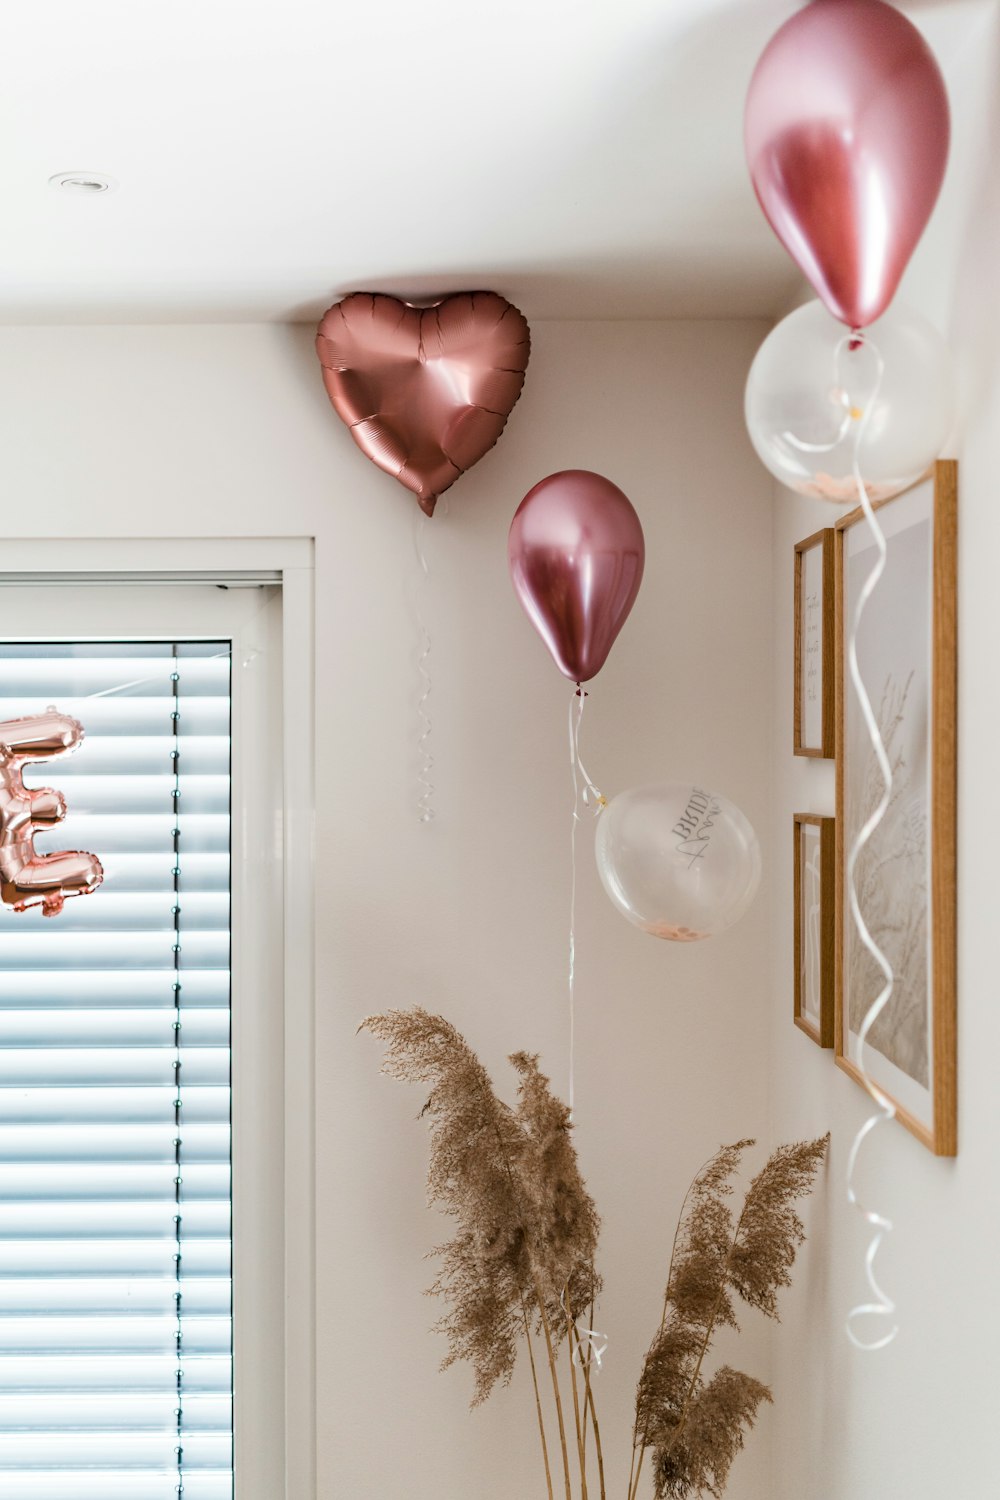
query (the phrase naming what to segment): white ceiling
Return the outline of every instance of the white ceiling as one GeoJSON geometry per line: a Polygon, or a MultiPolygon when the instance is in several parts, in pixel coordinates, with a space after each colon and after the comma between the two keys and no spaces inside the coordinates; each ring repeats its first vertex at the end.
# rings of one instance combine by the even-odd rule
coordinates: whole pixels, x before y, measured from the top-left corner
{"type": "MultiPolygon", "coordinates": [[[[124,320],[314,319],[339,293],[383,289],[415,298],[470,287],[494,287],[532,318],[773,315],[789,302],[797,280],[757,209],[744,169],[741,136],[742,104],[753,64],[774,29],[798,7],[793,0],[422,0],[162,0],[10,0],[0,35],[0,178],[6,201],[0,245],[0,322],[124,320]],[[118,179],[117,191],[84,198],[46,185],[53,173],[99,171],[118,179]]],[[[958,4],[913,2],[903,7],[924,27],[944,62],[962,16],[958,4]]]]}

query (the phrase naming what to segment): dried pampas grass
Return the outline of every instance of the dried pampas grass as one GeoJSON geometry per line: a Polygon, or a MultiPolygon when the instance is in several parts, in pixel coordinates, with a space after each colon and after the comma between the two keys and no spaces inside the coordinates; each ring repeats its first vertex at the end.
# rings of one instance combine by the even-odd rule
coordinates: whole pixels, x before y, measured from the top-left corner
{"type": "MultiPolygon", "coordinates": [[[[567,1107],[555,1096],[535,1056],[520,1051],[509,1058],[519,1081],[515,1106],[499,1099],[484,1068],[459,1032],[444,1019],[417,1008],[369,1017],[361,1025],[387,1046],[382,1070],[392,1077],[430,1087],[421,1115],[430,1123],[429,1202],[454,1220],[454,1235],[435,1250],[440,1269],[430,1291],[448,1305],[436,1326],[448,1343],[443,1368],[464,1360],[473,1368],[473,1406],[511,1379],[522,1339],[529,1355],[548,1497],[555,1499],[540,1373],[547,1365],[558,1438],[564,1500],[589,1500],[588,1483],[607,1500],[603,1455],[592,1383],[593,1341],[584,1337],[601,1284],[595,1265],[600,1219],[579,1170],[567,1107]],[[541,1340],[545,1362],[536,1361],[535,1340],[541,1340]],[[592,1447],[597,1471],[587,1475],[592,1447]]],[[[639,1377],[627,1500],[637,1500],[646,1453],[650,1454],[656,1500],[722,1495],[732,1463],[770,1390],[752,1377],[724,1365],[709,1377],[704,1369],[715,1331],[724,1324],[737,1329],[736,1300],[776,1318],[778,1289],[790,1284],[790,1271],[805,1230],[792,1204],[809,1191],[826,1151],[827,1139],[779,1147],[749,1186],[738,1220],[731,1209],[732,1181],[752,1140],[722,1147],[698,1173],[685,1199],[674,1241],[660,1324],[639,1377]]]]}

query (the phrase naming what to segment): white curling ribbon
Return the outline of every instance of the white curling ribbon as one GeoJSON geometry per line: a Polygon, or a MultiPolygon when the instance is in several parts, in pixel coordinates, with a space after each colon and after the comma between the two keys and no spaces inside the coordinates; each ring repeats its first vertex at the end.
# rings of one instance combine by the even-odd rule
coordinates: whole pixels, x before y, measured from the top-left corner
{"type": "MultiPolygon", "coordinates": [[[[780,434],[785,442],[802,452],[821,453],[832,452],[846,437],[852,421],[856,419],[856,408],[852,407],[847,391],[838,386],[831,391],[831,402],[845,410],[839,429],[831,442],[815,443],[800,439],[789,430],[780,434]]],[[[838,360],[844,343],[851,340],[843,340],[835,352],[835,360],[838,360]]],[[[874,402],[874,393],[869,408],[874,402]]]]}
{"type": "MultiPolygon", "coordinates": [[[[894,1228],[891,1219],[862,1203],[855,1187],[856,1166],[863,1144],[878,1125],[895,1117],[895,1107],[871,1079],[864,1062],[868,1036],[893,994],[894,976],[890,961],[873,938],[860,907],[854,878],[859,858],[885,816],[891,800],[893,779],[891,765],[858,663],[857,640],[863,613],[886,568],[887,544],[864,483],[859,456],[863,438],[882,383],[884,364],[875,343],[855,332],[838,344],[837,359],[849,344],[856,348],[859,342],[874,354],[877,370],[874,387],[862,412],[858,412],[852,471],[866,521],[877,550],[877,558],[859,593],[850,629],[848,647],[850,677],[883,782],[883,795],[855,838],[848,855],[846,871],[851,915],[859,938],[883,976],[884,984],[867,1010],[857,1037],[855,1061],[860,1078],[878,1110],[861,1126],[852,1145],[847,1165],[846,1192],[848,1201],[875,1232],[865,1254],[865,1276],[872,1299],[854,1306],[846,1318],[846,1332],[854,1347],[870,1353],[891,1344],[899,1329],[895,1322],[882,1338],[866,1341],[855,1333],[853,1323],[860,1317],[894,1318],[895,1304],[879,1284],[875,1274],[875,1260],[885,1237],[894,1228]]],[[[854,410],[846,400],[848,421],[854,418],[854,410]]]]}
{"type": "Polygon", "coordinates": [[[594,816],[599,816],[607,801],[596,787],[583,765],[579,750],[580,725],[584,711],[587,693],[582,684],[578,684],[569,703],[568,731],[573,793],[571,833],[571,883],[568,982],[569,1022],[569,1062],[568,1103],[571,1124],[573,1120],[575,1089],[575,990],[576,906],[577,876],[576,841],[577,827],[580,821],[581,781],[583,785],[582,800],[585,807],[592,808],[594,816]],[[578,699],[578,708],[573,712],[578,699]]]}
{"type": "Polygon", "coordinates": [[[418,566],[417,591],[415,610],[418,639],[417,669],[420,685],[416,711],[418,723],[417,754],[418,765],[417,782],[418,789],[417,810],[420,822],[425,824],[433,821],[433,756],[430,748],[432,724],[428,706],[431,692],[431,679],[429,665],[432,643],[423,611],[423,605],[429,574],[429,566],[424,547],[424,534],[430,518],[417,508],[414,512],[414,544],[418,566]]]}
{"type": "MultiPolygon", "coordinates": [[[[573,1360],[583,1367],[592,1361],[596,1364],[598,1374],[601,1370],[603,1357],[609,1345],[609,1337],[590,1327],[583,1319],[575,1319],[574,1326],[578,1335],[579,1341],[573,1352],[573,1360]],[[587,1354],[584,1358],[583,1340],[587,1340],[587,1354]]],[[[560,1304],[567,1319],[571,1316],[565,1300],[565,1293],[560,1291],[560,1304]]]]}
{"type": "Polygon", "coordinates": [[[576,1320],[575,1325],[581,1340],[574,1352],[574,1357],[582,1367],[592,1359],[596,1363],[597,1373],[601,1372],[603,1356],[608,1347],[609,1341],[607,1336],[587,1326],[582,1321],[576,1320]],[[585,1362],[583,1352],[583,1339],[588,1341],[588,1357],[585,1362]]]}
{"type": "Polygon", "coordinates": [[[886,568],[887,544],[865,486],[860,461],[861,446],[882,385],[884,363],[875,342],[856,330],[840,340],[834,353],[835,381],[831,399],[845,411],[838,430],[830,443],[809,443],[786,431],[783,439],[802,451],[819,453],[833,450],[845,437],[852,422],[857,422],[852,469],[861,507],[877,550],[877,559],[860,592],[851,624],[848,646],[850,677],[883,781],[883,795],[854,840],[846,862],[850,910],[857,934],[884,977],[884,985],[867,1011],[858,1033],[855,1062],[863,1085],[878,1108],[857,1133],[849,1155],[846,1179],[847,1200],[875,1232],[865,1254],[865,1276],[873,1300],[856,1305],[847,1315],[846,1330],[850,1341],[860,1350],[873,1351],[886,1347],[899,1332],[896,1324],[880,1339],[868,1342],[858,1338],[853,1329],[854,1320],[862,1316],[892,1317],[897,1309],[875,1278],[874,1263],[885,1236],[893,1227],[892,1220],[861,1203],[853,1182],[861,1146],[878,1124],[895,1117],[895,1107],[877,1087],[865,1067],[864,1051],[869,1033],[892,996],[894,980],[891,964],[871,935],[860,908],[854,878],[858,859],[885,815],[892,795],[892,769],[858,664],[857,637],[864,610],[886,568]],[[847,348],[853,350],[868,348],[876,362],[876,380],[863,408],[852,402],[847,390],[840,382],[840,359],[847,348]]]}

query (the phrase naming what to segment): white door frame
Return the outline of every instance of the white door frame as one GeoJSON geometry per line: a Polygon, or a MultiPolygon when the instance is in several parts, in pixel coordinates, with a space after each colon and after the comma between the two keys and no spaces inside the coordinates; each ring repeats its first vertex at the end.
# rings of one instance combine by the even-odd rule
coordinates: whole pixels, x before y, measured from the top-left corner
{"type": "MultiPolygon", "coordinates": [[[[282,805],[279,809],[283,928],[281,1037],[284,1042],[280,1116],[283,1146],[277,1165],[280,1193],[277,1253],[283,1263],[282,1285],[271,1289],[265,1326],[277,1318],[283,1334],[283,1410],[272,1413],[283,1430],[269,1433],[265,1447],[283,1454],[284,1500],[316,1500],[315,1340],[315,1172],[314,647],[313,539],[279,538],[25,539],[5,541],[0,559],[0,608],[4,587],[86,585],[109,588],[122,584],[272,584],[280,588],[282,805]]],[[[241,1309],[239,1287],[239,1203],[261,1183],[249,1159],[234,1146],[234,1190],[236,1282],[234,1377],[237,1405],[235,1445],[236,1500],[279,1500],[272,1488],[262,1491],[260,1434],[239,1421],[240,1391],[262,1388],[260,1362],[273,1352],[249,1323],[253,1308],[241,1309]]],[[[239,1075],[234,1053],[234,1126],[239,1136],[239,1075]]],[[[234,672],[234,726],[240,705],[236,668],[234,672]]],[[[274,1371],[265,1366],[263,1386],[275,1390],[274,1371]]],[[[240,873],[234,870],[233,895],[236,903],[240,873]]],[[[250,1398],[256,1420],[263,1402],[250,1398]]],[[[277,1181],[275,1173],[263,1172],[263,1179],[277,1181]]]]}

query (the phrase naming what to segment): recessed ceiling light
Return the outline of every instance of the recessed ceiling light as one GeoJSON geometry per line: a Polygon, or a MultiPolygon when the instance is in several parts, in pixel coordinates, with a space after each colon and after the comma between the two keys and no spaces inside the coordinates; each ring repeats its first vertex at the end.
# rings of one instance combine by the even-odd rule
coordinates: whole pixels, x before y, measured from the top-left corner
{"type": "Polygon", "coordinates": [[[57,190],[71,193],[76,196],[91,196],[112,190],[118,186],[112,177],[102,173],[77,171],[61,173],[49,178],[49,186],[57,190]]]}

